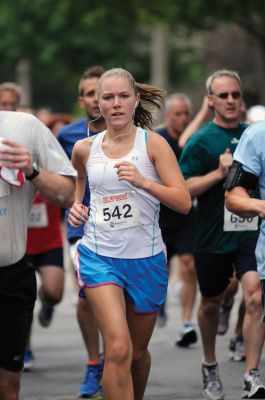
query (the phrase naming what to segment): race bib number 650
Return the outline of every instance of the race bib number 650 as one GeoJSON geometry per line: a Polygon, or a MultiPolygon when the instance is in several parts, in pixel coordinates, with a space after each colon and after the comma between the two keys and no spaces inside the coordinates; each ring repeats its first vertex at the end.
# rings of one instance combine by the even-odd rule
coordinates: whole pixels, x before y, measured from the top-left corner
{"type": "Polygon", "coordinates": [[[114,194],[108,196],[104,196],[95,200],[96,216],[96,224],[99,229],[104,230],[115,230],[128,228],[136,226],[140,224],[140,213],[139,206],[137,201],[135,192],[127,192],[114,194]]]}
{"type": "Polygon", "coordinates": [[[258,229],[258,217],[246,218],[238,216],[232,213],[225,207],[224,210],[224,231],[254,231],[258,229]]]}

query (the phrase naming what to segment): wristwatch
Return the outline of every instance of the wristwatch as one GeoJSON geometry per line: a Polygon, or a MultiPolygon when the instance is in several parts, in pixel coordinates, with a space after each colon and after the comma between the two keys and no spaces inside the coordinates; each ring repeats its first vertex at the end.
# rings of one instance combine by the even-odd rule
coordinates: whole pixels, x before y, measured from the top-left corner
{"type": "Polygon", "coordinates": [[[32,171],[31,175],[27,176],[26,175],[26,180],[30,181],[32,180],[39,175],[40,171],[40,168],[38,167],[36,163],[33,163],[32,167],[32,171]]]}

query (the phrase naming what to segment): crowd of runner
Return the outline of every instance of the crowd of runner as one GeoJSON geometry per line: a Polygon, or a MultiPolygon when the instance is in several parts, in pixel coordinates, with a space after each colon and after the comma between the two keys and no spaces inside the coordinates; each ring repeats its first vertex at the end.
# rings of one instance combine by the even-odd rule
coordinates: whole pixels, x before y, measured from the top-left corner
{"type": "Polygon", "coordinates": [[[17,84],[7,82],[0,85],[0,121],[1,125],[0,150],[0,237],[3,244],[10,232],[10,243],[1,245],[3,255],[0,265],[0,400],[17,400],[19,396],[20,371],[32,371],[35,360],[30,338],[36,292],[42,305],[38,314],[39,323],[46,328],[52,323],[55,306],[63,299],[64,281],[64,234],[67,241],[73,285],[76,295],[76,314],[87,356],[84,377],[79,386],[79,398],[143,400],[151,364],[151,356],[147,348],[154,329],[164,329],[168,318],[166,301],[169,271],[177,255],[176,290],[180,300],[181,322],[176,331],[175,345],[184,348],[196,343],[200,334],[202,345],[202,388],[205,398],[213,400],[225,399],[215,351],[217,334],[224,335],[228,330],[231,311],[240,282],[243,294],[238,311],[238,319],[229,346],[232,360],[245,362],[242,398],[265,399],[265,387],[260,377],[259,364],[265,337],[264,312],[265,282],[263,246],[265,208],[263,204],[264,187],[263,178],[264,157],[262,136],[265,122],[255,123],[256,119],[265,120],[261,105],[246,112],[240,77],[236,71],[218,70],[208,77],[201,108],[193,118],[192,102],[185,93],[174,93],[166,97],[164,91],[149,85],[136,83],[129,71],[119,68],[106,71],[99,65],[85,69],[78,85],[78,102],[85,115],[79,121],[62,114],[53,114],[48,110],[41,110],[33,116],[33,110],[20,107],[21,89],[17,84]],[[154,112],[164,108],[164,122],[155,127],[154,112]],[[18,217],[20,233],[15,234],[11,211],[18,217]],[[198,329],[195,322],[197,286],[200,292],[198,315],[198,329]],[[24,273],[19,286],[6,284],[7,277],[16,283],[24,273]],[[33,270],[38,272],[40,285],[37,292],[33,270]],[[105,346],[100,350],[100,335],[105,346]],[[11,333],[18,332],[19,339],[11,333]]]}

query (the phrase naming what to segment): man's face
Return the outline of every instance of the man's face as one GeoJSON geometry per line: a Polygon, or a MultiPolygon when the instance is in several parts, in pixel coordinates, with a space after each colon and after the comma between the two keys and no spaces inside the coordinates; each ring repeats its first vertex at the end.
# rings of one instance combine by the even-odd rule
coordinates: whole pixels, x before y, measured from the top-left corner
{"type": "Polygon", "coordinates": [[[78,97],[80,107],[85,111],[86,115],[90,121],[91,120],[96,119],[100,114],[100,110],[98,104],[98,100],[97,91],[96,91],[99,79],[94,77],[93,78],[89,78],[84,80],[82,83],[83,95],[78,97]]]}
{"type": "Polygon", "coordinates": [[[189,107],[185,100],[178,99],[174,99],[176,100],[173,100],[168,110],[165,114],[165,120],[167,128],[168,128],[174,131],[175,133],[180,135],[184,130],[186,128],[190,121],[190,112],[189,107]]]}
{"type": "Polygon", "coordinates": [[[214,119],[216,123],[224,127],[228,124],[234,123],[238,123],[241,119],[242,95],[240,87],[236,79],[232,77],[224,76],[215,79],[212,84],[212,94],[208,95],[208,99],[209,105],[213,108],[215,116],[214,119]]]}
{"type": "Polygon", "coordinates": [[[4,90],[0,91],[0,110],[12,111],[16,111],[18,104],[18,100],[16,95],[13,91],[7,90],[4,90]]]}

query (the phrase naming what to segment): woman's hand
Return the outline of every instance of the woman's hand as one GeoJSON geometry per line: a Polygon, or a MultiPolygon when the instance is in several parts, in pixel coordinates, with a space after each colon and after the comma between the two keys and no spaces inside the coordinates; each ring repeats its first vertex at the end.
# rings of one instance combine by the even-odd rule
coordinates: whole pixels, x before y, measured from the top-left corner
{"type": "Polygon", "coordinates": [[[134,185],[136,187],[142,189],[144,188],[146,180],[139,172],[135,165],[126,161],[117,162],[114,166],[117,170],[118,179],[127,181],[134,185]]]}
{"type": "Polygon", "coordinates": [[[87,221],[89,217],[88,210],[89,210],[88,207],[87,207],[80,203],[75,202],[71,208],[70,207],[69,213],[68,220],[71,226],[75,227],[79,227],[79,226],[87,221]]]}

